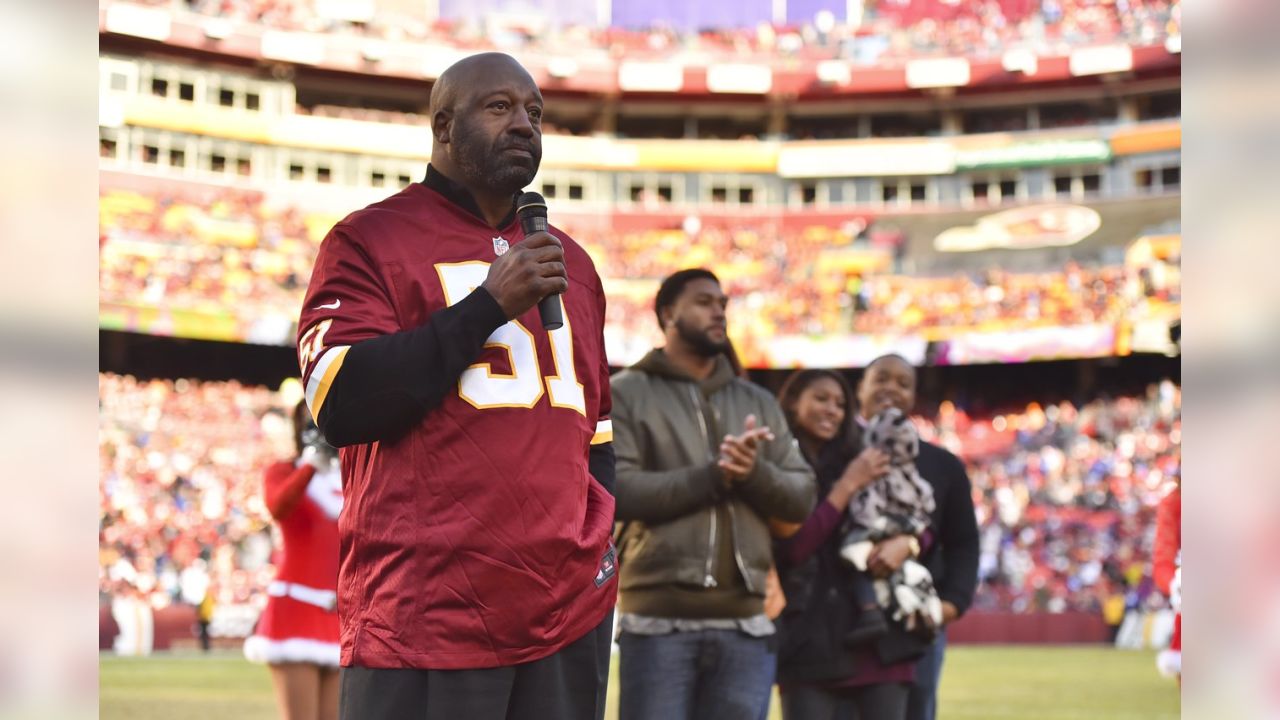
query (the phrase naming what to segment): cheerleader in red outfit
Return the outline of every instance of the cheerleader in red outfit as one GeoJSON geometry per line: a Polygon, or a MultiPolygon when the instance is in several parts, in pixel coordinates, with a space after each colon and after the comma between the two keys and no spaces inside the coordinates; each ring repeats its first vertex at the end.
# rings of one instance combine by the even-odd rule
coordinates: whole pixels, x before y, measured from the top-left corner
{"type": "Polygon", "coordinates": [[[338,708],[339,622],[336,610],[336,589],[339,553],[337,520],[342,504],[340,473],[335,450],[324,442],[309,415],[304,401],[296,406],[293,419],[299,458],[294,462],[276,462],[265,471],[265,493],[267,508],[282,530],[283,544],[277,577],[268,587],[269,601],[252,636],[245,641],[244,653],[250,661],[269,664],[281,717],[285,720],[335,720],[338,708]]]}
{"type": "Polygon", "coordinates": [[[1162,499],[1157,511],[1157,523],[1153,554],[1153,578],[1158,588],[1168,596],[1176,613],[1173,635],[1168,649],[1161,652],[1157,659],[1157,665],[1163,675],[1176,676],[1181,683],[1181,496],[1179,475],[1178,486],[1162,499]]]}

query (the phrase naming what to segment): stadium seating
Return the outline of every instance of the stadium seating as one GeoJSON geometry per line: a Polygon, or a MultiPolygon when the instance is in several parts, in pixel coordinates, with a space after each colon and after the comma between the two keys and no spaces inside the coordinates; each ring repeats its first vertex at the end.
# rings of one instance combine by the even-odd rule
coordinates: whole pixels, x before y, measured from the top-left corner
{"type": "Polygon", "coordinates": [[[264,591],[274,572],[269,565],[270,537],[263,534],[270,521],[261,492],[261,475],[267,463],[292,454],[291,430],[271,391],[234,382],[205,383],[185,380],[142,380],[104,374],[100,376],[100,591],[110,595],[126,581],[160,608],[179,598],[180,572],[198,560],[205,560],[220,590],[219,602],[229,604],[265,601],[264,591]]]}
{"type": "Polygon", "coordinates": [[[1150,536],[1156,505],[1180,471],[1181,390],[1168,380],[1150,387],[1144,396],[1094,400],[1079,407],[1066,402],[1044,407],[1032,402],[1022,410],[974,420],[946,402],[937,416],[925,422],[926,434],[961,455],[969,466],[981,534],[980,587],[974,606],[979,609],[1024,612],[1100,611],[1107,594],[1129,594],[1132,605],[1163,602],[1149,582],[1150,536]]]}
{"type": "MultiPolygon", "coordinates": [[[[864,236],[854,237],[847,231],[819,225],[797,231],[743,225],[729,228],[704,227],[693,241],[682,229],[582,233],[577,237],[592,254],[610,292],[609,331],[625,348],[653,345],[656,331],[649,310],[658,280],[681,267],[706,266],[718,273],[739,310],[731,314],[731,330],[749,367],[770,366],[764,347],[780,335],[919,334],[933,341],[959,333],[1139,321],[1162,308],[1175,307],[1180,300],[1178,257],[1150,255],[1125,264],[1087,268],[1072,261],[1028,274],[992,270],[927,277],[893,273],[888,252],[864,236]],[[847,261],[851,255],[867,270],[850,270],[847,261]]],[[[293,341],[291,330],[321,237],[338,218],[326,213],[306,213],[296,207],[272,208],[257,194],[222,190],[197,199],[106,189],[100,198],[100,299],[117,307],[152,308],[231,316],[244,322],[243,336],[214,339],[252,340],[253,326],[268,317],[279,318],[277,337],[265,341],[285,345],[293,341]]],[[[143,328],[159,334],[184,334],[181,329],[143,328]]],[[[626,363],[634,353],[624,353],[614,363],[626,363]]]]}
{"type": "MultiPolygon", "coordinates": [[[[916,419],[924,435],[957,452],[968,464],[981,533],[980,587],[974,605],[978,609],[1024,612],[1096,611],[1109,592],[1131,593],[1133,604],[1161,602],[1150,580],[1150,532],[1156,503],[1180,469],[1181,390],[1166,380],[1139,397],[1099,398],[1078,407],[1066,402],[1045,407],[1032,403],[1019,410],[976,418],[945,402],[933,417],[916,419]]],[[[151,380],[107,374],[100,375],[100,452],[101,458],[100,591],[110,595],[126,580],[159,608],[179,598],[179,574],[198,558],[206,559],[224,605],[259,604],[271,575],[271,524],[261,494],[261,474],[268,462],[292,456],[290,431],[278,396],[267,389],[230,382],[151,380]]]]}
{"type": "Polygon", "coordinates": [[[466,21],[426,21],[426,16],[381,10],[360,21],[324,13],[322,5],[305,0],[142,0],[142,4],[171,8],[175,13],[194,14],[277,29],[398,40],[432,40],[465,49],[554,50],[577,47],[582,55],[604,52],[613,57],[673,56],[688,55],[716,58],[800,57],[818,59],[850,55],[867,59],[861,40],[871,36],[886,39],[869,44],[876,61],[940,54],[979,56],[997,54],[1010,47],[1063,48],[1117,41],[1150,44],[1181,32],[1180,0],[1132,0],[1126,4],[1085,0],[950,2],[943,0],[869,0],[858,24],[811,20],[798,24],[774,24],[693,32],[658,26],[646,29],[612,27],[600,29],[580,25],[532,27],[525,23],[497,31],[466,21]]]}
{"type": "MultiPolygon", "coordinates": [[[[686,266],[714,269],[733,299],[728,330],[746,367],[782,370],[812,361],[851,369],[890,349],[932,365],[1128,355],[1129,351],[1169,352],[1167,326],[1180,315],[1180,101],[1180,0],[866,0],[850,22],[826,16],[707,30],[626,20],[604,29],[576,22],[523,24],[519,18],[433,20],[414,3],[329,3],[316,0],[104,0],[100,1],[100,326],[106,330],[289,347],[319,243],[345,210],[411,182],[429,154],[425,89],[449,62],[467,52],[495,49],[520,56],[548,96],[543,192],[558,205],[554,219],[590,252],[607,290],[606,346],[612,365],[627,365],[661,341],[651,306],[660,278],[686,266]],[[1097,231],[1063,240],[1075,216],[1042,211],[1049,205],[1093,214],[1097,231]],[[990,236],[976,227],[996,215],[1018,215],[990,236]],[[358,6],[373,12],[363,19],[338,16],[358,6]],[[939,247],[945,233],[973,245],[939,247]]],[[[960,454],[969,470],[982,541],[976,612],[1097,616],[1105,600],[1123,594],[1130,609],[1163,606],[1149,575],[1155,504],[1180,472],[1180,388],[1165,380],[1143,394],[1047,404],[1029,385],[1022,405],[995,410],[945,403],[917,421],[924,435],[960,454]]],[[[250,628],[264,602],[278,540],[260,492],[263,467],[294,454],[282,394],[238,382],[100,375],[100,594],[141,599],[158,609],[183,602],[183,570],[208,571],[222,609],[250,628]]]]}

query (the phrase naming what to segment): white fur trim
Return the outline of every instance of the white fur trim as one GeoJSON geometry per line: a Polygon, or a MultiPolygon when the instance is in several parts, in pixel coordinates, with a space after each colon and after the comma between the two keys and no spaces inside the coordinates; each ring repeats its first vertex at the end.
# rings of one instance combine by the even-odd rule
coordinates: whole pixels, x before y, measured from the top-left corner
{"type": "Polygon", "coordinates": [[[249,661],[260,664],[272,664],[290,662],[302,662],[337,667],[340,661],[340,644],[302,638],[293,638],[281,641],[271,640],[263,636],[253,635],[246,639],[244,646],[244,655],[249,661]]]}
{"type": "Polygon", "coordinates": [[[274,597],[283,597],[287,596],[295,600],[318,607],[331,613],[336,606],[336,591],[314,588],[296,583],[288,583],[277,580],[269,584],[267,590],[268,595],[274,597]]]}
{"type": "Polygon", "coordinates": [[[1165,649],[1158,654],[1156,660],[1157,668],[1162,676],[1173,678],[1181,675],[1181,651],[1165,649]]]}

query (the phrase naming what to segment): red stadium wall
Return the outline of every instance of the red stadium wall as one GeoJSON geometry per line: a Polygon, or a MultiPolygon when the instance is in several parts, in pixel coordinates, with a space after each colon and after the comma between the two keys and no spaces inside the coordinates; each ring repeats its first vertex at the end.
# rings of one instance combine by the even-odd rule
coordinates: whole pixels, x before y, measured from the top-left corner
{"type": "MultiPolygon", "coordinates": [[[[154,612],[153,650],[167,650],[172,648],[175,640],[184,640],[195,641],[197,637],[196,632],[197,612],[195,607],[188,605],[174,605],[154,612]]],[[[112,617],[110,605],[104,605],[99,607],[99,650],[110,650],[113,646],[113,642],[120,630],[112,617]]]]}
{"type": "Polygon", "coordinates": [[[113,646],[113,641],[119,632],[119,628],[111,614],[110,606],[106,605],[101,605],[99,609],[99,650],[110,650],[113,646]]]}
{"type": "Polygon", "coordinates": [[[967,614],[948,629],[948,644],[1100,644],[1108,641],[1108,628],[1099,615],[1079,612],[1022,614],[993,612],[967,614]]]}

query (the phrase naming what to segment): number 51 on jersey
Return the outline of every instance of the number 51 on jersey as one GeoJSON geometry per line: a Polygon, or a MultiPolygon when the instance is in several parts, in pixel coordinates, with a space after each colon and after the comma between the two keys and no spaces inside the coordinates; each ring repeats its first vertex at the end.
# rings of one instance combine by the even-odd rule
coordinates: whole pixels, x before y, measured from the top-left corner
{"type": "MultiPolygon", "coordinates": [[[[490,363],[476,363],[463,372],[459,381],[459,396],[478,409],[511,407],[532,408],[540,401],[545,391],[552,406],[571,409],[585,416],[586,409],[583,385],[577,380],[574,360],[571,325],[568,311],[560,297],[564,326],[548,332],[553,356],[553,374],[543,376],[538,358],[533,333],[517,320],[508,321],[490,335],[484,347],[499,347],[509,355],[511,374],[495,373],[490,363]]],[[[441,281],[446,303],[451,306],[467,296],[486,279],[490,263],[482,261],[437,264],[436,269],[441,281]]]]}

